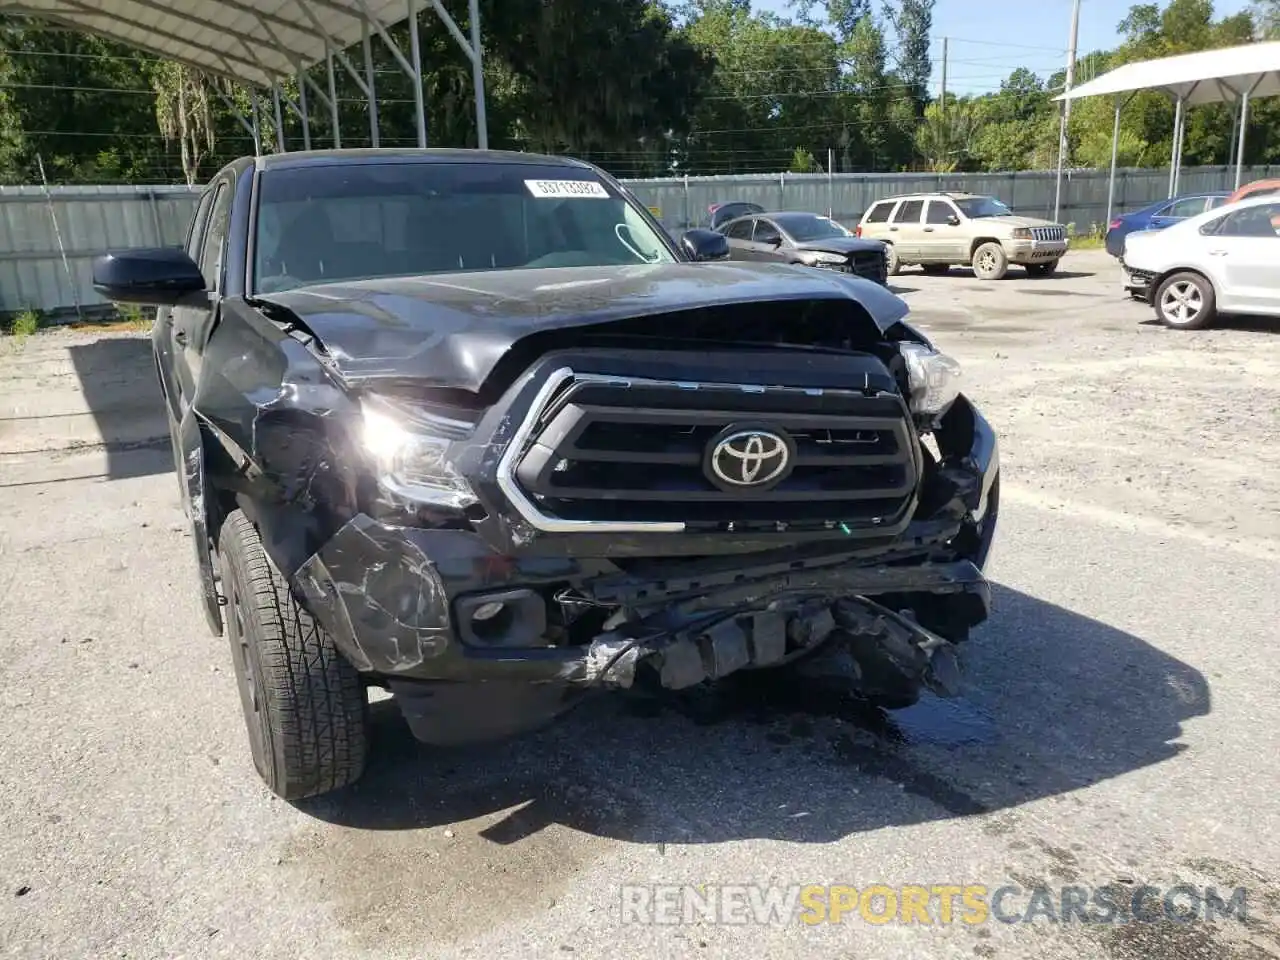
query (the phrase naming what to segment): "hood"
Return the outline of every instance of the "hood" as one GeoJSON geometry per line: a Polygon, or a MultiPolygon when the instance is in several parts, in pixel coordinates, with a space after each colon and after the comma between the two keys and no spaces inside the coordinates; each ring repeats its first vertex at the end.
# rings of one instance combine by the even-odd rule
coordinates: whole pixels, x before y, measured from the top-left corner
{"type": "MultiPolygon", "coordinates": [[[[340,282],[257,296],[256,300],[290,311],[320,339],[339,375],[350,384],[377,378],[415,378],[438,386],[477,391],[501,358],[522,339],[536,333],[698,308],[772,300],[849,299],[861,304],[882,334],[909,314],[907,303],[873,281],[783,264],[680,262],[648,265],[527,269],[340,282]]],[[[677,320],[670,333],[680,332],[677,320]]]]}
{"type": "Polygon", "coordinates": [[[1028,228],[1041,227],[1059,227],[1063,225],[1051,220],[1015,215],[1006,215],[1007,216],[973,218],[977,221],[992,222],[1007,225],[1011,228],[1024,227],[1028,228]]]}
{"type": "Polygon", "coordinates": [[[846,254],[856,252],[882,252],[884,248],[884,243],[877,240],[863,239],[855,237],[834,237],[796,243],[796,249],[846,254]]]}

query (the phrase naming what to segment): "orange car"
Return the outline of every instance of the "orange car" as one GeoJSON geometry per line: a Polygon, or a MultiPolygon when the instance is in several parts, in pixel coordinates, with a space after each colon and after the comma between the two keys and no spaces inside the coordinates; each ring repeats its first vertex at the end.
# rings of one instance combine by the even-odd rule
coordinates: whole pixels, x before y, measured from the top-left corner
{"type": "Polygon", "coordinates": [[[1262,179],[1244,185],[1236,189],[1223,204],[1231,204],[1250,197],[1276,193],[1280,193],[1280,179],[1262,179]]]}

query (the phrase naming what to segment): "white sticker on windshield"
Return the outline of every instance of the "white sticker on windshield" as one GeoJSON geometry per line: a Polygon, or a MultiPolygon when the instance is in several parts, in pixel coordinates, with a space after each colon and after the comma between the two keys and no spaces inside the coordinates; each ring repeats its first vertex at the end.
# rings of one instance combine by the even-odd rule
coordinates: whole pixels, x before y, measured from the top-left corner
{"type": "Polygon", "coordinates": [[[534,197],[543,198],[608,198],[609,194],[600,182],[588,180],[524,180],[525,184],[534,197]]]}

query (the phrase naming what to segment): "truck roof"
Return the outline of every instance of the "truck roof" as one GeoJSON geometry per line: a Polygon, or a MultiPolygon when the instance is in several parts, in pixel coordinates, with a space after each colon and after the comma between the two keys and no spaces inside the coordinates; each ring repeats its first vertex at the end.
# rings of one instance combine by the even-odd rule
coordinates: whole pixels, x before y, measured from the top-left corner
{"type": "Polygon", "coordinates": [[[269,170],[352,164],[420,162],[418,163],[440,163],[449,162],[553,165],[583,169],[592,169],[588,163],[572,158],[511,151],[450,148],[358,148],[354,149],[332,149],[288,152],[247,159],[253,162],[259,170],[269,170]]]}

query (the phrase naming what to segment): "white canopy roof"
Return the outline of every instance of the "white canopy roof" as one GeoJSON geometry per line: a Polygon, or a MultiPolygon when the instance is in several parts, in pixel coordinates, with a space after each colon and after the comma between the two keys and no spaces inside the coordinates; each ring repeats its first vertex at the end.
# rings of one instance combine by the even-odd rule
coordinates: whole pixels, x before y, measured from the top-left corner
{"type": "Polygon", "coordinates": [[[1280,95],[1280,42],[1268,42],[1199,52],[1123,65],[1054,98],[1058,101],[1079,99],[1092,96],[1121,94],[1147,90],[1162,90],[1193,105],[1239,100],[1241,94],[1248,92],[1252,98],[1280,95]]]}
{"type": "Polygon", "coordinates": [[[326,55],[326,42],[338,51],[360,41],[365,24],[373,32],[405,19],[410,9],[405,0],[15,0],[0,0],[0,13],[16,13],[40,18],[131,45],[216,75],[265,86],[294,74],[299,67],[323,61],[326,55]]]}

